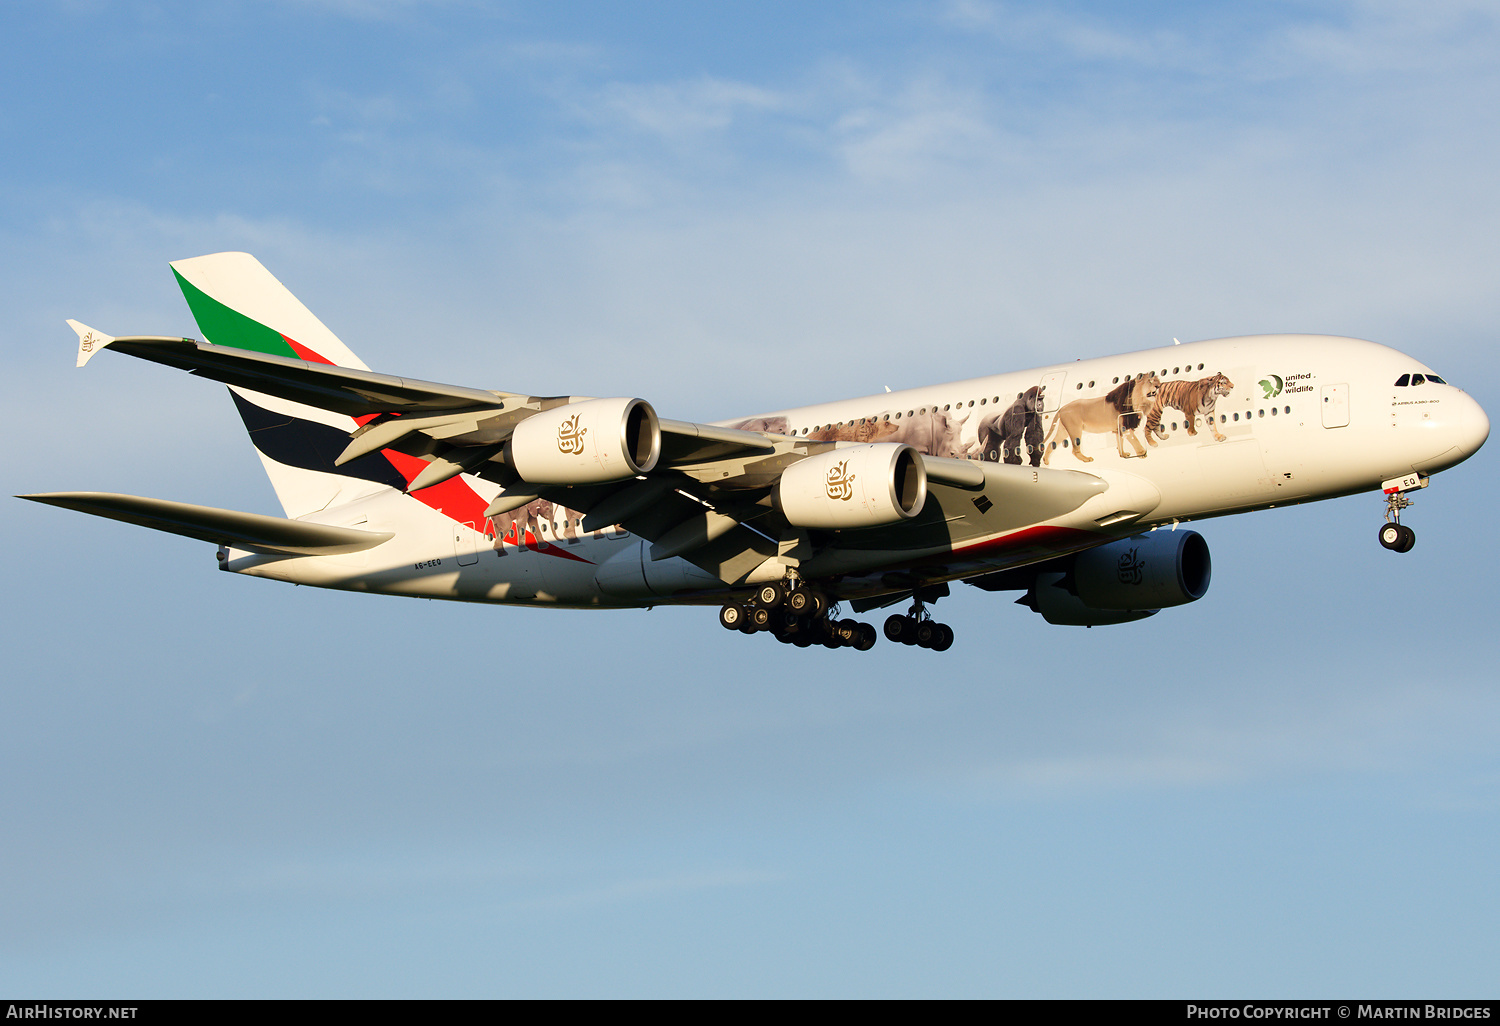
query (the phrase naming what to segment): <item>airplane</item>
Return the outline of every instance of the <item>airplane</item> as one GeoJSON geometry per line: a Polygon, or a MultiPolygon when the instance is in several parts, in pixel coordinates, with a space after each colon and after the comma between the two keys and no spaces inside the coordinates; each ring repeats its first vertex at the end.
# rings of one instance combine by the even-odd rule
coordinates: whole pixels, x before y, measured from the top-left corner
{"type": "Polygon", "coordinates": [[[1486,442],[1490,422],[1477,402],[1416,359],[1373,342],[1333,336],[1282,334],[1213,339],[702,424],[665,419],[643,398],[544,397],[375,374],[250,254],[220,253],[170,263],[203,338],[107,335],[73,320],[79,368],[105,348],[226,383],[287,517],[283,518],[113,493],[69,492],[19,496],[216,544],[220,570],[316,587],[436,599],[575,608],[630,608],[670,604],[718,606],[721,626],[802,647],[871,649],[879,637],[873,625],[842,617],[910,602],[882,626],[888,640],[942,652],[955,636],[928,608],[960,581],[990,592],[1022,592],[1016,601],[1052,624],[1091,627],[1128,623],[1204,597],[1212,574],[1208,545],[1186,522],[1376,490],[1386,499],[1379,544],[1398,553],[1412,549],[1416,535],[1400,516],[1434,474],[1463,462],[1486,442]]]}

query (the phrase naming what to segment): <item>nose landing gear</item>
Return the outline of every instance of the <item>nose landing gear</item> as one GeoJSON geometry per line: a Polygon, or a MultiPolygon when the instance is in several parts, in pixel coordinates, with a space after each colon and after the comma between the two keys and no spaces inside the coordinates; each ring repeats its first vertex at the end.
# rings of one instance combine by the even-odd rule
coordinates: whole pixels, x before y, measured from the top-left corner
{"type": "Polygon", "coordinates": [[[1386,498],[1386,522],[1379,528],[1378,537],[1381,546],[1402,553],[1412,550],[1417,536],[1411,528],[1400,523],[1401,512],[1415,503],[1407,497],[1406,492],[1428,486],[1428,477],[1414,474],[1409,476],[1385,482],[1382,487],[1386,498]]]}

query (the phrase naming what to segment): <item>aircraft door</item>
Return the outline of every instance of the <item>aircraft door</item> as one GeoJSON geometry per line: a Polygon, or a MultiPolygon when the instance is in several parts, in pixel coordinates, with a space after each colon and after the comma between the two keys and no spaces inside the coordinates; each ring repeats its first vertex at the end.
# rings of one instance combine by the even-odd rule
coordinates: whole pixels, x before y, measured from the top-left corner
{"type": "Polygon", "coordinates": [[[1045,375],[1040,382],[1042,390],[1043,410],[1044,414],[1051,414],[1056,412],[1062,404],[1063,388],[1067,376],[1066,372],[1056,372],[1045,375]]]}
{"type": "Polygon", "coordinates": [[[475,565],[479,560],[478,552],[479,541],[483,536],[481,528],[472,523],[459,523],[455,522],[452,528],[456,558],[459,566],[475,565]]]}
{"type": "Polygon", "coordinates": [[[1336,428],[1349,426],[1349,386],[1345,384],[1331,384],[1322,387],[1322,423],[1325,428],[1336,428]]]}

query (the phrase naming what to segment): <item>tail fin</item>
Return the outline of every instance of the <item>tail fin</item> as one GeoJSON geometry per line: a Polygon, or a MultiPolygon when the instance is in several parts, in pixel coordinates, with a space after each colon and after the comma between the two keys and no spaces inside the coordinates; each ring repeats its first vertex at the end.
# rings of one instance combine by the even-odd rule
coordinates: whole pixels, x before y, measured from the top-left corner
{"type": "MultiPolygon", "coordinates": [[[[171,267],[201,333],[212,344],[364,370],[369,368],[250,254],[229,252],[171,262],[171,267]]],[[[296,518],[400,484],[399,474],[361,474],[353,465],[337,469],[333,463],[356,425],[349,417],[232,386],[242,418],[287,516],[296,518]]]]}

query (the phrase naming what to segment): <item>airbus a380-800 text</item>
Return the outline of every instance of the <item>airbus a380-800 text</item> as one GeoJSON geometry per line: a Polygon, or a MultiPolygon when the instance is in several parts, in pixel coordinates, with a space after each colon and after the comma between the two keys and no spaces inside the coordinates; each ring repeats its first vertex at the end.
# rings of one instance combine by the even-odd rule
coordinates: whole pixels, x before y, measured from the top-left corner
{"type": "Polygon", "coordinates": [[[1386,495],[1380,544],[1405,553],[1416,539],[1400,515],[1431,475],[1464,461],[1486,441],[1490,422],[1476,401],[1413,357],[1369,341],[1320,335],[1265,335],[1209,340],[704,424],[664,419],[642,398],[545,397],[433,383],[372,372],[251,255],[226,252],[171,264],[204,340],[157,336],[110,337],[76,322],[79,367],[106,348],[227,383],[287,519],[105,492],[47,493],[28,498],[217,544],[222,570],[311,586],[440,599],[580,608],[717,605],[722,626],[795,644],[868,649],[878,641],[875,627],[840,615],[911,603],[883,623],[888,639],[943,651],[954,632],[928,609],[957,580],[991,591],[1021,591],[1020,601],[1054,625],[1119,625],[1203,597],[1210,581],[1209,547],[1184,521],[1376,490],[1386,495]]]}

